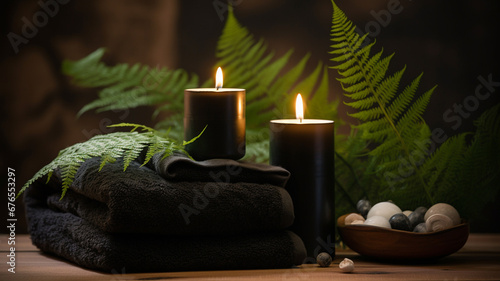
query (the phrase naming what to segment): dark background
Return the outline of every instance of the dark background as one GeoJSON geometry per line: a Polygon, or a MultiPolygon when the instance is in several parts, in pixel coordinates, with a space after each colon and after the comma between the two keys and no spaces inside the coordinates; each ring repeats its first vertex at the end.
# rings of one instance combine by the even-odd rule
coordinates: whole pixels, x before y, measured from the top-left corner
{"type": "MultiPolygon", "coordinates": [[[[106,62],[111,63],[137,63],[174,68],[183,68],[200,76],[200,82],[210,78],[215,59],[215,46],[227,15],[222,6],[215,8],[214,4],[223,1],[165,0],[93,0],[89,1],[65,0],[66,4],[58,4],[59,9],[36,33],[27,44],[21,44],[17,55],[7,37],[11,31],[21,36],[25,18],[32,23],[34,14],[42,10],[37,0],[3,0],[1,4],[0,91],[2,183],[6,183],[7,167],[15,168],[16,174],[17,190],[42,167],[53,159],[60,150],[77,142],[85,141],[95,134],[113,132],[106,125],[121,122],[131,122],[152,125],[158,120],[151,120],[151,109],[146,108],[98,114],[88,113],[77,119],[76,112],[84,105],[97,97],[96,91],[74,87],[60,71],[61,60],[82,58],[99,47],[107,47],[106,62]]],[[[372,0],[338,1],[337,5],[364,31],[367,26],[372,28],[370,38],[378,41],[375,51],[384,46],[384,55],[396,52],[391,64],[391,72],[407,67],[403,80],[407,83],[424,71],[420,89],[424,91],[438,84],[424,117],[431,129],[441,128],[450,136],[457,133],[474,129],[472,122],[484,111],[499,101],[500,86],[468,116],[456,131],[444,120],[443,113],[455,104],[463,104],[464,98],[475,94],[479,76],[486,78],[491,75],[493,81],[500,81],[498,41],[500,1],[491,1],[372,0]],[[399,3],[401,12],[384,18],[383,24],[377,23],[377,15],[382,15],[390,3],[399,3]]],[[[299,61],[307,52],[312,53],[308,69],[313,70],[319,60],[329,64],[329,30],[331,25],[332,7],[329,0],[298,1],[270,0],[234,0],[236,18],[258,38],[264,38],[270,48],[280,55],[293,48],[295,52],[292,61],[299,61]]],[[[472,231],[499,232],[498,218],[500,214],[498,197],[495,202],[486,206],[484,213],[487,219],[471,224],[472,231]]],[[[17,233],[26,232],[22,201],[16,201],[17,233]]],[[[331,82],[331,97],[341,98],[340,84],[331,82]]],[[[7,192],[1,194],[1,206],[6,206],[7,192]]],[[[347,120],[345,106],[341,106],[338,113],[347,120]]],[[[5,207],[0,213],[3,222],[7,214],[5,207]]],[[[344,126],[339,132],[346,133],[348,128],[344,126]]],[[[336,72],[331,70],[332,77],[337,77],[336,72]]]]}

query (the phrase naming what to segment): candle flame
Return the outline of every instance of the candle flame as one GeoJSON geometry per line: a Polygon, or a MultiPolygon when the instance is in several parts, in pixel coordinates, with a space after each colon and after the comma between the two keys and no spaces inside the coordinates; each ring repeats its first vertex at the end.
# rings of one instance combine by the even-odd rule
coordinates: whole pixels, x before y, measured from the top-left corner
{"type": "Polygon", "coordinates": [[[299,119],[300,123],[302,123],[302,121],[304,118],[304,114],[303,103],[302,98],[300,92],[297,96],[296,101],[296,118],[299,119]]]}
{"type": "Polygon", "coordinates": [[[216,74],[216,88],[218,91],[221,87],[222,89],[223,83],[223,75],[221,67],[218,67],[216,74]]]}

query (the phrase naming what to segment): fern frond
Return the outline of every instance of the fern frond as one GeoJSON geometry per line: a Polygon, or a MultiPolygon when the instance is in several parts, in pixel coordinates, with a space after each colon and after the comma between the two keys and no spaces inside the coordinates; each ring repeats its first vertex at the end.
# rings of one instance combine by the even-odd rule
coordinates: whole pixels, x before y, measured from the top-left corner
{"type": "MultiPolygon", "coordinates": [[[[246,96],[247,134],[258,138],[247,138],[247,153],[248,157],[258,158],[267,160],[267,152],[263,153],[267,140],[262,133],[252,134],[267,129],[267,122],[272,119],[295,116],[293,104],[297,93],[301,92],[305,100],[307,118],[321,118],[337,120],[337,112],[338,100],[329,100],[329,80],[327,67],[323,63],[319,62],[311,73],[305,73],[305,69],[310,60],[310,54],[305,55],[297,64],[290,64],[289,60],[293,53],[291,50],[280,56],[269,50],[262,39],[258,40],[244,27],[236,19],[233,12],[230,8],[226,23],[218,42],[216,56],[218,60],[216,65],[223,67],[225,80],[224,87],[246,88],[246,96]]],[[[204,85],[213,87],[213,81],[209,80],[204,85]]]]}
{"type": "Polygon", "coordinates": [[[362,155],[366,160],[359,165],[364,167],[363,176],[371,180],[372,187],[365,195],[375,202],[390,199],[405,208],[414,208],[420,205],[428,206],[436,202],[446,202],[456,207],[465,217],[477,214],[480,208],[489,198],[493,198],[500,188],[495,182],[500,179],[500,104],[483,113],[475,123],[477,130],[468,146],[468,140],[472,133],[464,133],[450,137],[439,147],[430,139],[431,131],[422,117],[436,87],[417,95],[422,73],[401,91],[399,90],[400,82],[406,67],[392,75],[387,74],[390,61],[393,55],[383,57],[382,51],[369,55],[375,42],[365,46],[360,42],[362,37],[356,34],[355,27],[332,0],[334,10],[332,24],[332,61],[342,78],[338,79],[349,101],[344,103],[358,111],[350,115],[360,120],[360,124],[352,127],[360,130],[356,137],[370,143],[368,152],[362,155]]]}
{"type": "Polygon", "coordinates": [[[498,182],[500,179],[500,148],[498,144],[500,143],[500,103],[485,111],[474,123],[476,127],[476,131],[469,146],[462,145],[451,152],[453,160],[445,163],[441,162],[436,165],[439,169],[444,163],[446,166],[442,178],[437,184],[441,187],[434,194],[436,200],[443,200],[448,199],[460,212],[472,217],[480,214],[481,209],[480,207],[493,200],[500,189],[498,182]]]}
{"type": "MultiPolygon", "coordinates": [[[[40,170],[26,183],[18,193],[17,198],[22,193],[37,180],[47,175],[50,177],[55,170],[59,169],[61,174],[62,188],[61,200],[73,181],[78,170],[82,163],[86,160],[95,157],[101,157],[101,163],[100,170],[107,163],[113,162],[118,158],[124,158],[124,172],[131,162],[139,157],[142,151],[147,150],[147,154],[146,159],[143,165],[147,163],[155,153],[162,152],[164,157],[168,156],[175,151],[184,151],[184,146],[176,143],[172,140],[163,136],[149,127],[146,132],[141,133],[135,132],[117,132],[104,135],[98,135],[85,142],[75,144],[61,151],[55,159],[40,170]]],[[[136,127],[144,127],[141,125],[125,124],[136,127]]]]}
{"type": "MultiPolygon", "coordinates": [[[[338,99],[334,100],[329,100],[329,80],[327,67],[323,63],[319,62],[311,73],[305,73],[305,69],[310,60],[310,54],[306,54],[297,64],[290,64],[289,60],[293,53],[291,50],[280,56],[276,56],[274,52],[269,51],[263,39],[258,40],[244,27],[236,20],[233,11],[229,9],[226,23],[218,42],[216,56],[218,60],[216,65],[223,67],[225,80],[224,87],[246,88],[247,142],[247,158],[267,160],[268,152],[264,149],[268,147],[266,134],[261,132],[269,127],[267,122],[272,119],[295,116],[293,104],[297,93],[301,93],[305,99],[307,118],[321,118],[339,121],[337,114],[338,99]]],[[[213,86],[213,80],[205,82],[205,86],[213,86]]]]}
{"type": "MultiPolygon", "coordinates": [[[[363,131],[360,136],[374,146],[369,153],[375,161],[378,173],[397,173],[398,167],[397,163],[412,158],[412,153],[417,149],[414,140],[422,140],[430,136],[430,132],[421,117],[429,101],[434,87],[415,100],[414,97],[420,81],[421,75],[401,92],[399,90],[400,82],[405,71],[406,67],[389,76],[387,73],[390,62],[394,54],[384,57],[382,50],[370,56],[371,50],[375,43],[363,45],[367,35],[361,36],[356,32],[356,28],[332,0],[333,10],[331,39],[333,51],[331,60],[336,64],[333,68],[337,69],[342,78],[338,79],[341,83],[346,96],[353,101],[344,103],[358,111],[349,115],[361,121],[361,125],[355,126],[363,131]]],[[[407,160],[413,173],[404,180],[398,183],[397,188],[418,188],[430,204],[433,200],[423,174],[416,162],[407,160]]]]}
{"type": "Polygon", "coordinates": [[[157,106],[161,108],[161,104],[169,104],[168,110],[172,113],[183,113],[183,97],[184,89],[198,86],[198,77],[195,75],[190,75],[185,71],[180,69],[174,70],[170,70],[165,67],[161,68],[152,68],[144,65],[138,64],[131,66],[127,64],[120,64],[113,66],[106,65],[101,60],[105,52],[104,48],[100,48],[87,56],[77,61],[64,61],[62,67],[64,73],[72,77],[72,82],[79,86],[93,88],[102,88],[99,92],[99,98],[86,105],[79,111],[78,115],[94,109],[98,112],[113,110],[120,110],[133,108],[141,106],[157,106]]]}
{"type": "Polygon", "coordinates": [[[450,177],[454,177],[454,172],[449,172],[454,169],[453,166],[462,161],[463,155],[467,148],[466,141],[466,132],[458,135],[451,137],[438,148],[436,150],[425,163],[423,168],[429,171],[431,176],[428,179],[429,186],[441,186],[445,185],[452,180],[450,177]]]}

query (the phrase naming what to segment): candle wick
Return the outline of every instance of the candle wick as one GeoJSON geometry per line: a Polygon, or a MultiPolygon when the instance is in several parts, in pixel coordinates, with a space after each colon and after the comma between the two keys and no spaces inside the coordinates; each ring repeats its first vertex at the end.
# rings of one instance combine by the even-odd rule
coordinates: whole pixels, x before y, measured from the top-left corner
{"type": "Polygon", "coordinates": [[[299,122],[302,123],[303,118],[299,118],[299,122]]]}
{"type": "Polygon", "coordinates": [[[218,91],[220,87],[221,86],[217,86],[216,89],[218,91]]]}

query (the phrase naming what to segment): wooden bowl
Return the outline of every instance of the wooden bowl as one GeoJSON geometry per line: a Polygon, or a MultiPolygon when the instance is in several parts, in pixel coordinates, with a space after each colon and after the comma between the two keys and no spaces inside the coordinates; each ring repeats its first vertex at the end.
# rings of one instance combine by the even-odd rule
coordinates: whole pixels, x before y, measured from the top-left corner
{"type": "Polygon", "coordinates": [[[338,218],[337,222],[338,230],[343,242],[350,248],[361,255],[371,258],[385,260],[389,260],[401,262],[416,261],[427,261],[447,256],[461,249],[467,241],[469,233],[469,227],[467,223],[463,223],[442,231],[425,233],[417,233],[367,225],[345,225],[344,221],[347,214],[338,218]]]}

